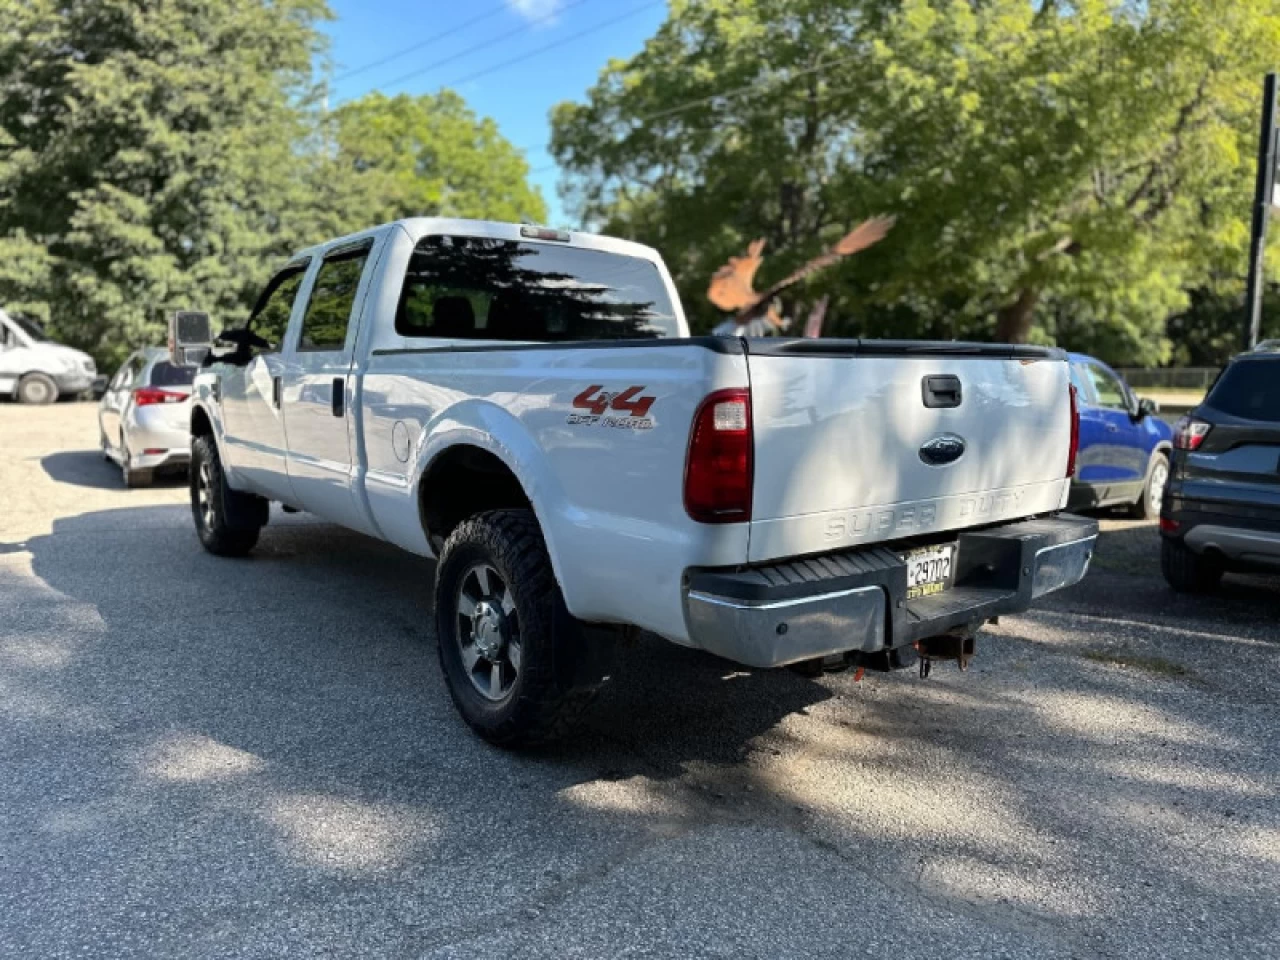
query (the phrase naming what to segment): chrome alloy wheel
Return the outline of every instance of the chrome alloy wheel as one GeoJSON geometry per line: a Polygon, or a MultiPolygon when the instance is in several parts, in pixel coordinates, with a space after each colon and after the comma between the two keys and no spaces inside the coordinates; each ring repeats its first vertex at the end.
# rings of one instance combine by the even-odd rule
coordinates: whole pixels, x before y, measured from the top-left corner
{"type": "Polygon", "coordinates": [[[212,530],[214,525],[214,507],[212,474],[210,463],[206,460],[201,460],[199,467],[196,488],[197,507],[202,524],[206,530],[212,530]]]}
{"type": "Polygon", "coordinates": [[[508,586],[494,567],[486,563],[479,563],[469,568],[459,580],[457,600],[457,625],[455,636],[460,652],[462,665],[476,690],[489,701],[500,701],[509,694],[519,674],[522,654],[518,620],[513,598],[508,586]]]}

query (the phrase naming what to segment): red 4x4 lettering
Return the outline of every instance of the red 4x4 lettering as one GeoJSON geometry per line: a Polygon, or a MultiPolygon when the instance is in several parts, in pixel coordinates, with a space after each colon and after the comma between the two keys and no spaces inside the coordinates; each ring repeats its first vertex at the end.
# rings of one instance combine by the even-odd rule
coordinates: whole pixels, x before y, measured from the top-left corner
{"type": "Polygon", "coordinates": [[[573,408],[589,410],[593,415],[599,416],[609,409],[622,412],[632,417],[640,418],[645,416],[657,398],[652,396],[637,396],[645,391],[645,386],[632,386],[616,394],[604,392],[603,385],[591,385],[575,397],[572,402],[573,408]]]}

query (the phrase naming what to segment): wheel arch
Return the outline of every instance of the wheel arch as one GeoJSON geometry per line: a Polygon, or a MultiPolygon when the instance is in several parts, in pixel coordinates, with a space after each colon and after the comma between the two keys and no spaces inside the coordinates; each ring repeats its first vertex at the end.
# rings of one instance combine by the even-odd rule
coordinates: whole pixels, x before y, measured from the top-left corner
{"type": "Polygon", "coordinates": [[[563,499],[553,474],[547,467],[546,456],[520,420],[498,405],[472,398],[448,410],[426,427],[418,454],[412,491],[422,529],[434,554],[442,542],[461,520],[489,509],[524,508],[532,510],[547,547],[556,579],[568,601],[573,586],[564,580],[555,520],[563,511],[563,499]]]}

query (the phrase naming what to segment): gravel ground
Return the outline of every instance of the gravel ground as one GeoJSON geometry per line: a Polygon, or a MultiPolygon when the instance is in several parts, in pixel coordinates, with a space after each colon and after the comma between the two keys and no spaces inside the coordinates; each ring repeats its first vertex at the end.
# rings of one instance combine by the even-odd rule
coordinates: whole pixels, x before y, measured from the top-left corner
{"type": "Polygon", "coordinates": [[[0,957],[938,957],[1188,958],[1280,956],[1280,764],[1276,752],[1280,587],[1232,577],[1215,598],[1175,598],[1159,579],[1154,528],[1110,519],[1089,579],[1035,610],[986,630],[972,670],[805,679],[786,671],[752,672],[653,640],[628,650],[615,680],[574,742],[524,756],[493,750],[469,734],[449,704],[428,632],[430,564],[306,517],[277,515],[251,560],[217,560],[198,548],[180,482],[129,492],[97,455],[93,405],[0,406],[0,957]]]}

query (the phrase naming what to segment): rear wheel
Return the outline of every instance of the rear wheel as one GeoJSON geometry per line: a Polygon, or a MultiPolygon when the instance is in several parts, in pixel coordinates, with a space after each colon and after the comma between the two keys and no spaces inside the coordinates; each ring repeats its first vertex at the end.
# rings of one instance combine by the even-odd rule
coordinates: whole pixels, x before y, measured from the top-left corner
{"type": "Polygon", "coordinates": [[[1159,453],[1154,456],[1149,468],[1147,477],[1139,499],[1129,509],[1130,515],[1138,519],[1152,519],[1159,516],[1163,500],[1164,489],[1169,475],[1169,459],[1164,453],[1159,453]]]}
{"type": "Polygon", "coordinates": [[[57,400],[59,392],[56,383],[47,375],[40,373],[31,373],[23,377],[19,382],[17,390],[17,397],[20,402],[30,404],[50,404],[57,400]]]}
{"type": "Polygon", "coordinates": [[[603,681],[603,675],[584,668],[589,656],[583,627],[566,610],[537,521],[529,510],[500,510],[480,514],[460,524],[446,540],[437,570],[435,589],[436,623],[440,662],[454,703],[474,732],[497,745],[512,746],[541,742],[560,736],[577,720],[603,681]]]}
{"type": "Polygon", "coordinates": [[[1208,592],[1218,585],[1224,573],[1222,563],[1212,556],[1195,553],[1181,541],[1163,538],[1161,550],[1161,569],[1166,580],[1175,591],[1186,593],[1199,593],[1208,592]]]}
{"type": "Polygon", "coordinates": [[[226,510],[226,497],[235,494],[227,490],[215,442],[211,436],[200,436],[193,440],[189,480],[193,518],[200,541],[207,551],[220,556],[243,556],[249,553],[258,542],[261,526],[231,527],[226,510]]]}
{"type": "Polygon", "coordinates": [[[131,453],[125,440],[122,435],[120,444],[122,480],[126,488],[136,488],[149,485],[152,481],[153,475],[151,470],[139,469],[132,466],[131,453]]]}

